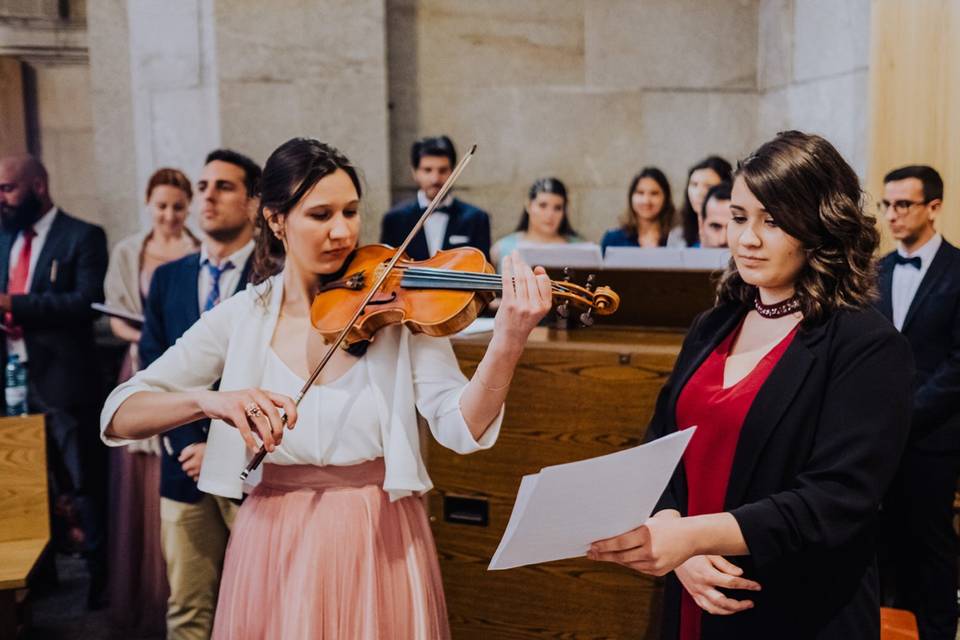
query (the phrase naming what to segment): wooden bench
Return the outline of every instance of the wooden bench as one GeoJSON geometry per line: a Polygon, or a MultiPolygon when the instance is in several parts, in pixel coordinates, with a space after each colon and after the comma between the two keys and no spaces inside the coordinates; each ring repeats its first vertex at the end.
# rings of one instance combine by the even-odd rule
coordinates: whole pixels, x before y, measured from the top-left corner
{"type": "Polygon", "coordinates": [[[15,637],[21,623],[18,619],[17,606],[22,599],[28,578],[50,538],[49,504],[47,478],[45,423],[42,414],[0,418],[0,618],[0,638],[15,637]]]}

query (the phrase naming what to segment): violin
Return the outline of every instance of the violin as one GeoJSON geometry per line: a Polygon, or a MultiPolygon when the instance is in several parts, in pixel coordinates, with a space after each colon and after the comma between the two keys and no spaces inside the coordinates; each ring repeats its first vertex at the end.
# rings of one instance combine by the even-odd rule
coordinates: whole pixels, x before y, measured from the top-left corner
{"type": "MultiPolygon", "coordinates": [[[[345,327],[350,326],[341,346],[347,347],[361,341],[371,341],[379,329],[392,324],[403,324],[413,332],[436,336],[447,336],[461,331],[475,319],[502,288],[502,280],[480,250],[470,247],[439,251],[428,260],[412,261],[403,253],[394,268],[369,300],[356,320],[351,322],[354,311],[379,279],[396,250],[386,245],[375,244],[362,247],[355,251],[343,276],[322,286],[314,298],[311,308],[311,321],[315,329],[330,343],[345,327]]],[[[568,281],[550,281],[554,301],[559,301],[561,315],[566,316],[571,308],[583,310],[580,317],[582,324],[592,324],[594,313],[601,316],[613,314],[619,306],[619,296],[607,287],[593,288],[591,278],[584,287],[568,281]]]]}
{"type": "MultiPolygon", "coordinates": [[[[443,186],[398,248],[394,249],[384,245],[367,245],[354,252],[344,276],[322,286],[311,306],[311,322],[330,345],[311,375],[305,382],[294,401],[297,407],[338,348],[373,338],[379,328],[401,322],[413,331],[435,336],[446,336],[461,330],[471,323],[502,286],[502,279],[479,250],[468,248],[441,251],[427,261],[411,261],[405,251],[426,220],[446,197],[458,177],[475,153],[477,148],[474,144],[453,170],[443,186]]],[[[562,300],[557,310],[564,317],[572,306],[585,308],[580,320],[585,324],[592,324],[592,314],[605,315],[613,313],[619,305],[619,296],[606,286],[593,290],[592,276],[584,287],[568,281],[550,283],[554,299],[562,300]]],[[[239,475],[244,481],[267,455],[266,447],[262,446],[239,475]]],[[[287,419],[285,414],[281,419],[285,427],[287,419]]]]}

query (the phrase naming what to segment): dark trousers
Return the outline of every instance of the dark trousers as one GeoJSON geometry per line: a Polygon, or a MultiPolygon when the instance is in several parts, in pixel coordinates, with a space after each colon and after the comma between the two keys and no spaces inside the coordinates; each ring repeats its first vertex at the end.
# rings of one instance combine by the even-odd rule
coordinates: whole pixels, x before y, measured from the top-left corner
{"type": "Polygon", "coordinates": [[[954,452],[938,453],[923,451],[910,447],[905,454],[884,506],[884,560],[882,568],[884,586],[894,606],[912,611],[916,615],[921,640],[955,640],[958,620],[957,590],[958,586],[958,539],[953,527],[953,504],[960,468],[960,454],[954,452]]]}
{"type": "Polygon", "coordinates": [[[92,404],[66,408],[53,406],[46,402],[36,388],[31,384],[27,395],[31,413],[45,414],[47,441],[47,457],[54,544],[63,543],[66,533],[64,524],[56,515],[57,506],[68,505],[76,512],[76,518],[84,536],[82,548],[95,590],[102,586],[106,578],[106,504],[108,481],[108,451],[99,436],[99,406],[92,404]]]}

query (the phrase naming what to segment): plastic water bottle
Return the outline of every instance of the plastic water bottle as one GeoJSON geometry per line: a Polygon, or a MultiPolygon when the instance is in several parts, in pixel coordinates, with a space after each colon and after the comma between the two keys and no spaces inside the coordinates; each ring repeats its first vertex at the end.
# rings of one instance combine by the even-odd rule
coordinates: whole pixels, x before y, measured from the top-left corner
{"type": "Polygon", "coordinates": [[[6,415],[11,416],[22,415],[28,413],[27,400],[27,374],[25,366],[20,362],[19,355],[10,353],[5,371],[5,393],[6,415]]]}

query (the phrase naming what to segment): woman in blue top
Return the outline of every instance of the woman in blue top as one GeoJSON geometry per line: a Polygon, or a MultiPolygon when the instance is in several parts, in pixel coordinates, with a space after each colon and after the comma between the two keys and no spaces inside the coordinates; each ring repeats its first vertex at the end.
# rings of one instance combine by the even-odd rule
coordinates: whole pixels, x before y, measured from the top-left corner
{"type": "Polygon", "coordinates": [[[572,228],[567,215],[567,191],[563,182],[556,178],[548,177],[536,180],[530,188],[527,205],[523,212],[519,223],[514,232],[498,240],[491,249],[491,258],[499,273],[503,257],[513,252],[520,242],[532,244],[558,244],[584,241],[572,228]]]}
{"type": "Polygon", "coordinates": [[[665,175],[660,169],[653,167],[646,167],[632,179],[628,193],[627,207],[620,220],[620,227],[606,231],[602,239],[601,246],[603,253],[611,246],[650,247],[662,247],[666,245],[675,210],[672,199],[670,185],[665,175]]]}

